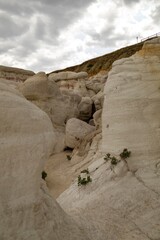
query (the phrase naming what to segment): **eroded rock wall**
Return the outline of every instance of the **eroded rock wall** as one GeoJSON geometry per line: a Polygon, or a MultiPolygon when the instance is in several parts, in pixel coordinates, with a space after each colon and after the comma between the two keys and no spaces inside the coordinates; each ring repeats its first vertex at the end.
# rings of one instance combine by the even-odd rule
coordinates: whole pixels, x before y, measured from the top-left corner
{"type": "MultiPolygon", "coordinates": [[[[58,197],[58,201],[65,210],[75,217],[81,216],[81,220],[88,228],[88,233],[92,239],[104,240],[108,239],[125,240],[138,239],[142,240],[159,239],[160,235],[160,187],[159,183],[160,179],[160,100],[160,39],[158,38],[151,41],[146,42],[142,50],[129,58],[119,60],[114,63],[106,84],[104,92],[105,95],[102,113],[102,146],[100,141],[96,152],[92,142],[90,147],[88,156],[83,161],[85,169],[86,165],[92,181],[84,186],[78,186],[77,180],[64,192],[58,197]],[[126,159],[120,159],[120,154],[125,147],[131,152],[131,156],[126,159]],[[118,160],[116,164],[109,159],[105,159],[107,153],[111,153],[118,160]],[[102,156],[98,156],[97,152],[101,152],[102,156]],[[92,159],[88,157],[92,154],[92,159]]],[[[80,175],[80,169],[77,170],[80,175]]]]}
{"type": "Polygon", "coordinates": [[[134,161],[129,162],[130,167],[134,170],[160,158],[160,79],[160,39],[158,38],[153,40],[146,42],[142,50],[138,52],[130,58],[122,59],[115,62],[112,69],[109,74],[108,80],[104,90],[105,96],[102,121],[103,125],[103,141],[102,148],[105,153],[106,151],[117,154],[124,148],[129,148],[133,153],[134,161]]]}
{"type": "Polygon", "coordinates": [[[58,240],[65,239],[69,240],[74,239],[81,240],[88,239],[72,220],[71,218],[67,216],[54,199],[51,198],[44,182],[41,177],[41,173],[44,167],[45,160],[47,159],[55,146],[56,140],[56,136],[55,131],[49,118],[46,114],[33,104],[28,101],[13,87],[4,82],[0,84],[0,162],[0,239],[7,240],[58,240]]]}
{"type": "Polygon", "coordinates": [[[33,71],[27,70],[16,68],[4,66],[0,65],[0,79],[5,79],[17,82],[25,81],[28,77],[33,76],[35,73],[33,71]]]}

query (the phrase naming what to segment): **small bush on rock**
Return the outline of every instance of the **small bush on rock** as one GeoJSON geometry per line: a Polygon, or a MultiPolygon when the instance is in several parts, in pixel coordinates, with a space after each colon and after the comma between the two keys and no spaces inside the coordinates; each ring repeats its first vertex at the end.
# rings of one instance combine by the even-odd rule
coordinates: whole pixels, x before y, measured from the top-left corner
{"type": "Polygon", "coordinates": [[[89,173],[88,169],[85,169],[81,171],[81,175],[78,176],[78,186],[83,185],[85,185],[89,183],[90,182],[92,182],[92,180],[89,174],[89,173]]]}
{"type": "Polygon", "coordinates": [[[125,159],[130,157],[131,153],[132,152],[127,150],[129,149],[125,148],[121,154],[120,152],[120,155],[121,159],[117,159],[115,156],[111,156],[111,154],[109,153],[106,154],[104,158],[104,159],[106,162],[110,161],[112,167],[110,168],[113,169],[113,166],[118,164],[118,162],[122,161],[120,160],[125,160],[125,159]]]}
{"type": "Polygon", "coordinates": [[[86,185],[87,183],[92,182],[92,180],[90,176],[87,176],[87,178],[81,178],[80,174],[78,177],[78,186],[82,185],[86,185]]]}
{"type": "Polygon", "coordinates": [[[112,157],[111,160],[111,164],[113,165],[117,165],[117,163],[121,160],[116,159],[118,158],[112,157]]]}
{"type": "Polygon", "coordinates": [[[120,157],[123,159],[129,158],[131,154],[131,151],[128,151],[128,149],[124,149],[122,153],[120,153],[120,157]]]}
{"type": "Polygon", "coordinates": [[[71,156],[69,155],[65,156],[67,157],[67,160],[71,160],[71,156]]]}

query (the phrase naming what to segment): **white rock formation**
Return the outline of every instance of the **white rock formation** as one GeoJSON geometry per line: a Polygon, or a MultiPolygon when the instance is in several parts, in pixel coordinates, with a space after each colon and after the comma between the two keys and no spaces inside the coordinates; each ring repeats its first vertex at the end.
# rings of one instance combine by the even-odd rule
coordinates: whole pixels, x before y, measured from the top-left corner
{"type": "Polygon", "coordinates": [[[48,79],[45,73],[41,72],[29,78],[22,84],[21,83],[20,90],[27,99],[31,101],[41,109],[47,113],[51,120],[56,131],[57,137],[56,136],[57,142],[56,146],[57,144],[56,151],[58,152],[63,150],[65,146],[65,125],[68,119],[79,116],[79,113],[78,106],[81,100],[80,96],[74,93],[66,92],[62,94],[57,84],[52,80],[48,80],[48,79]]]}
{"type": "Polygon", "coordinates": [[[13,88],[4,83],[0,83],[0,108],[1,112],[0,117],[0,197],[0,240],[7,240],[59,240],[64,239],[71,240],[88,239],[76,225],[64,212],[56,202],[51,198],[46,189],[45,184],[41,178],[41,173],[43,169],[45,160],[46,160],[51,152],[56,140],[53,127],[47,115],[42,111],[23,97],[13,88]]]}
{"type": "MultiPolygon", "coordinates": [[[[58,197],[58,202],[73,216],[81,215],[82,222],[88,226],[88,233],[92,239],[104,240],[109,239],[126,240],[137,239],[142,240],[159,239],[160,235],[160,155],[160,88],[160,37],[145,43],[142,50],[129,58],[119,60],[114,63],[112,69],[109,74],[105,89],[105,96],[102,114],[102,147],[98,146],[98,152],[102,151],[102,157],[95,159],[96,152],[92,145],[89,152],[92,158],[85,158],[84,163],[93,162],[88,168],[93,182],[85,186],[77,187],[77,180],[64,192],[58,197]],[[111,161],[105,162],[104,158],[105,154],[109,152],[119,159],[119,154],[124,148],[128,148],[132,152],[131,157],[126,160],[122,160],[115,165],[111,164],[111,161]]],[[[78,173],[81,170],[77,168],[78,173]]]]}
{"type": "Polygon", "coordinates": [[[61,91],[62,92],[66,90],[75,94],[77,94],[83,97],[88,96],[88,91],[86,87],[86,79],[88,78],[88,74],[85,72],[77,72],[79,73],[68,71],[64,71],[66,72],[53,73],[48,76],[48,79],[56,82],[59,87],[61,91]]]}
{"type": "Polygon", "coordinates": [[[53,94],[54,92],[54,94],[58,91],[58,87],[55,83],[53,87],[53,88],[50,89],[48,85],[48,79],[45,73],[44,72],[40,72],[35,75],[29,78],[22,84],[20,89],[21,89],[22,94],[29,100],[44,100],[54,95],[53,94]],[[49,92],[50,90],[50,94],[49,92]]]}
{"type": "Polygon", "coordinates": [[[31,71],[17,68],[9,67],[8,67],[0,65],[0,79],[5,79],[14,81],[19,82],[24,81],[29,77],[35,74],[33,73],[35,72],[31,71]]]}
{"type": "Polygon", "coordinates": [[[60,80],[66,80],[75,79],[79,79],[88,77],[88,76],[87,72],[77,72],[79,73],[69,71],[65,71],[63,72],[55,73],[51,73],[49,76],[49,80],[59,81],[60,80]]]}
{"type": "Polygon", "coordinates": [[[100,91],[95,95],[92,97],[90,98],[93,100],[95,107],[96,110],[102,109],[103,105],[104,97],[104,93],[102,90],[100,91]]]}
{"type": "Polygon", "coordinates": [[[157,110],[160,109],[160,42],[159,38],[151,41],[146,42],[142,50],[138,52],[130,58],[122,59],[115,62],[111,71],[109,74],[108,80],[105,89],[105,98],[103,112],[103,150],[106,151],[106,145],[108,151],[118,154],[122,149],[127,147],[133,151],[134,155],[134,161],[129,161],[129,165],[133,170],[137,170],[137,168],[142,167],[160,158],[160,112],[157,110]]]}
{"type": "Polygon", "coordinates": [[[84,120],[82,121],[86,121],[90,119],[92,115],[92,103],[93,103],[90,97],[82,97],[82,99],[78,106],[79,112],[79,119],[84,120]]]}
{"type": "Polygon", "coordinates": [[[95,127],[90,125],[85,122],[75,118],[72,118],[68,120],[66,126],[66,145],[71,148],[76,148],[74,147],[78,146],[79,142],[82,140],[89,134],[95,130],[95,127]]]}
{"type": "Polygon", "coordinates": [[[93,115],[94,125],[95,123],[96,128],[97,128],[101,127],[102,123],[101,114],[102,116],[102,109],[100,109],[96,111],[93,115]]]}

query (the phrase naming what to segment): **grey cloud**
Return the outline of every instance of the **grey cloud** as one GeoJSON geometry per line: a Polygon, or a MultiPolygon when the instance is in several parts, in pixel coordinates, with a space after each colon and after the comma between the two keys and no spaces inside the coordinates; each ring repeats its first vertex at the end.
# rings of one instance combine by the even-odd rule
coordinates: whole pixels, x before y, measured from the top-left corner
{"type": "Polygon", "coordinates": [[[0,54],[3,54],[11,50],[14,46],[14,44],[10,42],[1,43],[0,41],[0,54]]]}
{"type": "Polygon", "coordinates": [[[23,45],[19,46],[18,46],[10,50],[10,54],[12,54],[12,56],[16,56],[17,60],[21,61],[29,56],[35,51],[36,51],[36,47],[35,49],[33,44],[32,49],[31,47],[27,47],[29,48],[23,46],[23,45]]]}
{"type": "MultiPolygon", "coordinates": [[[[77,52],[69,50],[59,56],[54,57],[54,53],[52,58],[47,56],[38,56],[38,57],[34,63],[32,63],[28,66],[29,68],[30,69],[36,71],[34,72],[43,71],[47,73],[56,70],[64,68],[68,66],[74,65],[74,61],[72,61],[73,56],[77,55],[77,52]]],[[[77,61],[77,56],[76,59],[77,61]]]]}
{"type": "Polygon", "coordinates": [[[158,6],[157,6],[154,12],[153,11],[151,18],[152,16],[153,21],[155,24],[159,24],[160,22],[160,5],[158,6]]]}
{"type": "Polygon", "coordinates": [[[13,37],[23,34],[28,28],[27,24],[21,24],[21,22],[17,23],[14,18],[11,18],[10,16],[3,14],[5,13],[0,13],[0,38],[4,38],[13,37]]]}
{"type": "Polygon", "coordinates": [[[40,41],[40,39],[44,39],[44,38],[46,34],[46,25],[44,21],[42,19],[38,18],[36,23],[35,30],[35,37],[39,39],[40,41]]]}
{"type": "Polygon", "coordinates": [[[53,5],[53,1],[51,1],[47,0],[47,5],[45,2],[45,5],[41,2],[37,8],[39,12],[40,12],[49,18],[49,33],[51,36],[55,36],[59,34],[59,32],[63,30],[66,27],[76,21],[76,20],[83,12],[83,11],[90,3],[96,1],[90,0],[87,1],[83,0],[78,1],[68,0],[62,0],[64,1],[55,0],[53,5]]]}
{"type": "Polygon", "coordinates": [[[1,0],[0,3],[0,7],[1,11],[2,11],[7,14],[11,14],[14,15],[26,17],[26,16],[30,16],[34,11],[34,7],[32,5],[26,4],[22,1],[14,1],[16,0],[9,1],[5,1],[1,0]]]}
{"type": "Polygon", "coordinates": [[[49,39],[57,38],[60,32],[70,24],[76,21],[76,20],[83,12],[83,11],[88,5],[97,0],[81,0],[77,1],[73,0],[61,0],[63,1],[57,0],[26,0],[20,0],[22,1],[15,0],[9,1],[11,0],[0,0],[0,8],[3,13],[4,18],[0,23],[1,37],[5,38],[9,36],[11,37],[19,35],[26,31],[25,25],[29,25],[33,32],[33,24],[32,19],[36,17],[38,21],[34,27],[35,35],[39,39],[44,39],[50,41],[49,39]],[[15,18],[19,19],[19,23],[15,22],[15,18]],[[24,24],[23,27],[20,24],[23,19],[24,24]],[[10,15],[12,17],[12,21],[11,19],[10,15]]]}
{"type": "Polygon", "coordinates": [[[89,34],[92,40],[87,42],[88,47],[89,46],[94,46],[92,45],[104,47],[109,46],[114,46],[115,42],[113,41],[112,36],[114,36],[115,27],[114,22],[113,20],[111,25],[110,21],[107,23],[106,24],[106,28],[104,30],[99,33],[94,32],[90,32],[89,34]]]}
{"type": "Polygon", "coordinates": [[[126,5],[132,5],[132,4],[140,2],[142,0],[123,0],[126,5]]]}
{"type": "Polygon", "coordinates": [[[69,20],[69,17],[65,17],[70,14],[70,18],[74,17],[78,17],[77,13],[79,13],[80,15],[81,10],[85,9],[89,4],[95,1],[96,0],[87,0],[89,1],[83,0],[76,1],[74,0],[48,0],[42,1],[44,0],[26,0],[20,0],[22,1],[15,0],[9,1],[11,0],[1,0],[0,3],[0,8],[2,11],[20,16],[27,16],[37,13],[47,14],[46,15],[58,20],[56,17],[59,16],[59,21],[61,21],[61,19],[69,20]]]}

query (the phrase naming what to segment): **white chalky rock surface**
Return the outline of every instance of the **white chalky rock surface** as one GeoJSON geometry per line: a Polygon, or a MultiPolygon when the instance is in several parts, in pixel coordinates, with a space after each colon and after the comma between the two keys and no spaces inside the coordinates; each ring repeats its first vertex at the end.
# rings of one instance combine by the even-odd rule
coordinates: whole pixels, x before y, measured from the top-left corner
{"type": "Polygon", "coordinates": [[[77,146],[81,140],[82,140],[89,134],[95,130],[95,127],[90,125],[83,121],[75,118],[72,118],[68,120],[66,126],[66,145],[71,148],[73,148],[77,146]]]}
{"type": "Polygon", "coordinates": [[[58,240],[65,239],[69,240],[74,239],[87,239],[71,219],[71,218],[67,216],[54,199],[52,199],[48,193],[44,182],[41,178],[41,173],[44,167],[45,160],[48,158],[55,145],[56,138],[52,124],[47,115],[37,107],[26,100],[15,88],[10,86],[3,81],[0,85],[0,171],[0,240],[58,240]]]}
{"type": "Polygon", "coordinates": [[[63,150],[65,146],[65,125],[67,121],[69,118],[78,117],[79,113],[79,111],[78,106],[81,100],[81,96],[77,94],[68,92],[63,94],[60,90],[58,85],[57,85],[55,81],[51,80],[48,79],[46,74],[44,72],[40,72],[35,75],[29,78],[23,83],[21,84],[19,88],[22,93],[26,98],[34,103],[34,104],[47,113],[51,120],[55,129],[56,129],[56,145],[55,152],[59,152],[63,150]]]}
{"type": "Polygon", "coordinates": [[[114,63],[111,71],[109,74],[108,80],[104,90],[105,98],[102,118],[103,128],[102,132],[103,136],[103,143],[102,145],[103,151],[113,152],[117,154],[124,148],[129,148],[133,153],[134,161],[129,161],[128,163],[132,170],[136,170],[140,167],[142,167],[159,159],[160,157],[160,79],[160,38],[147,42],[141,51],[129,58],[119,60],[114,63]]]}
{"type": "Polygon", "coordinates": [[[86,121],[90,119],[92,115],[92,103],[93,103],[90,97],[82,97],[82,99],[78,106],[79,112],[79,119],[84,120],[82,121],[86,121]]]}
{"type": "MultiPolygon", "coordinates": [[[[103,240],[131,240],[135,239],[142,240],[156,240],[160,239],[160,142],[160,45],[160,39],[158,38],[145,43],[142,50],[129,58],[119,60],[114,63],[108,77],[104,92],[105,96],[102,114],[102,144],[97,151],[102,151],[103,157],[95,159],[88,168],[92,181],[85,186],[78,187],[76,179],[74,184],[59,196],[58,201],[65,210],[71,215],[78,219],[79,216],[88,229],[88,233],[92,239],[103,240]],[[119,159],[119,154],[125,147],[132,152],[131,157],[124,161],[119,162],[116,166],[112,166],[110,162],[104,162],[104,155],[109,152],[119,159]]],[[[93,153],[93,159],[96,153],[91,144],[90,155],[93,153]]]]}
{"type": "Polygon", "coordinates": [[[64,80],[75,79],[79,79],[88,77],[88,76],[87,72],[78,72],[78,73],[70,71],[63,71],[65,72],[53,73],[49,74],[49,80],[59,81],[60,80],[64,80]]]}

